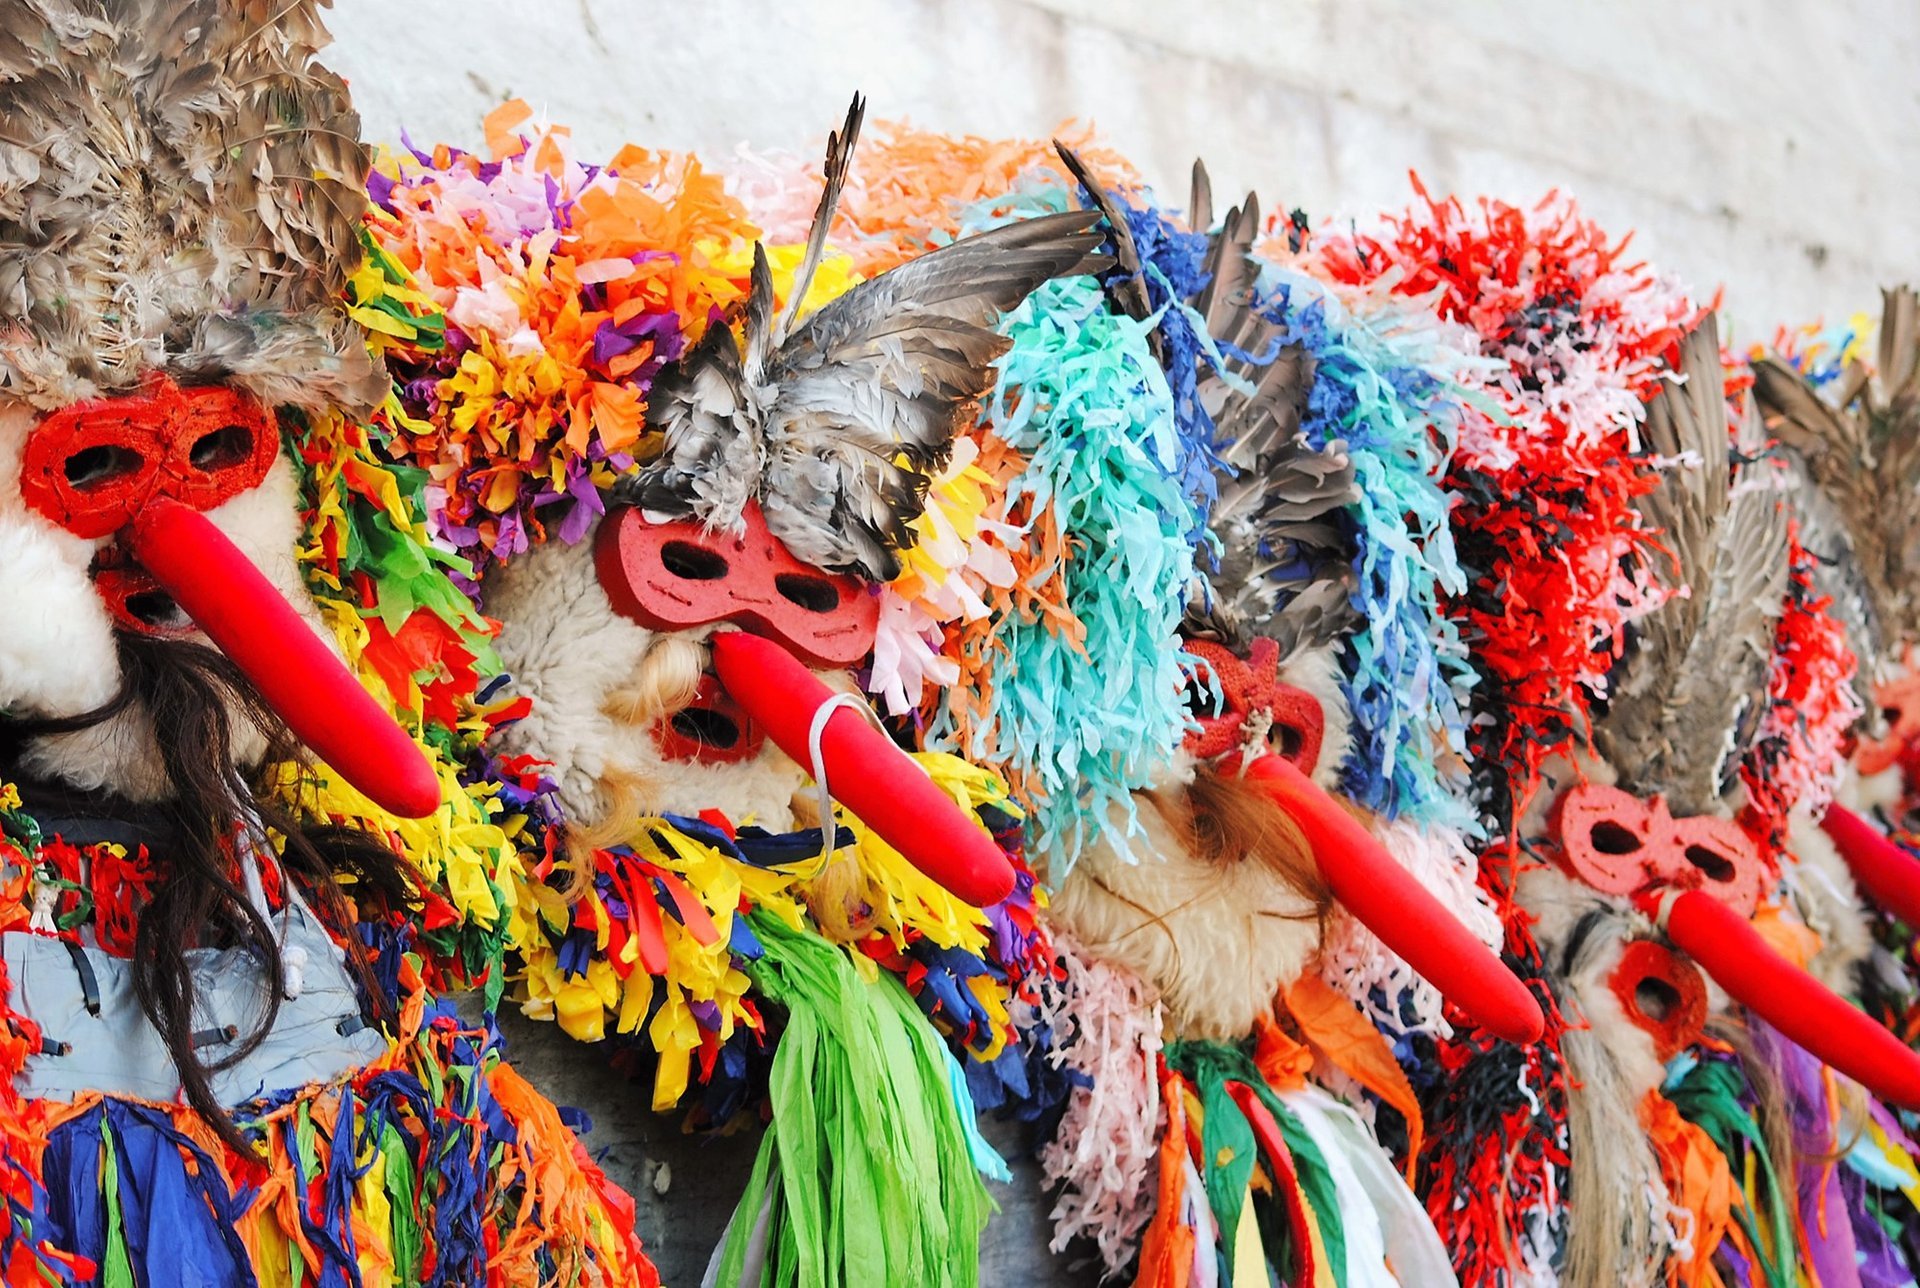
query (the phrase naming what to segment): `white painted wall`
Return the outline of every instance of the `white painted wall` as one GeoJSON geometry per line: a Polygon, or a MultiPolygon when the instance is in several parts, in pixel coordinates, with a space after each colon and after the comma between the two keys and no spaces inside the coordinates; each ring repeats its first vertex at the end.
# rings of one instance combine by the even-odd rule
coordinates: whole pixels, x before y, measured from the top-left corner
{"type": "Polygon", "coordinates": [[[333,65],[351,78],[370,136],[478,142],[478,118],[502,98],[519,95],[574,130],[591,156],[630,141],[724,155],[737,143],[811,151],[857,87],[869,94],[871,114],[957,132],[1040,135],[1067,117],[1089,118],[1164,191],[1184,195],[1190,159],[1204,154],[1223,197],[1242,186],[1320,216],[1405,204],[1411,167],[1435,189],[1529,200],[1555,185],[1574,191],[1611,229],[1637,228],[1639,249],[1704,291],[1723,283],[1737,333],[1759,339],[1779,323],[1876,309],[1879,283],[1920,278],[1920,0],[1095,0],[335,0],[333,65]]]}

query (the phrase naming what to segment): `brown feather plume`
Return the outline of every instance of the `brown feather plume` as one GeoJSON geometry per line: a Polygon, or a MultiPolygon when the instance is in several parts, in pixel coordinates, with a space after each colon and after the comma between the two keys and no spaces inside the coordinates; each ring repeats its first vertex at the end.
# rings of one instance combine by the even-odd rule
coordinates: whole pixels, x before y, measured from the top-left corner
{"type": "Polygon", "coordinates": [[[359,229],[369,157],[343,82],[311,60],[327,39],[316,0],[137,0],[107,5],[79,0],[0,0],[0,282],[0,391],[49,407],[134,386],[148,373],[163,369],[189,381],[226,380],[250,389],[268,403],[366,411],[384,395],[388,385],[338,301],[361,256],[359,229]]]}
{"type": "Polygon", "coordinates": [[[1920,446],[1920,299],[1910,287],[1884,291],[1878,362],[1872,371],[1857,361],[1849,365],[1830,404],[1786,363],[1770,357],[1755,363],[1755,396],[1770,431],[1799,459],[1822,504],[1808,507],[1827,519],[1809,539],[1809,548],[1853,575],[1853,583],[1833,587],[1840,611],[1874,630],[1854,641],[1869,679],[1875,670],[1867,650],[1887,659],[1920,637],[1920,446]]]}
{"type": "Polygon", "coordinates": [[[1787,574],[1786,512],[1781,494],[1767,486],[1761,470],[1734,470],[1733,460],[1748,462],[1764,453],[1764,434],[1752,413],[1741,422],[1730,445],[1716,323],[1710,316],[1682,342],[1681,383],[1669,383],[1649,406],[1644,435],[1648,448],[1665,461],[1661,484],[1635,503],[1673,558],[1669,583],[1677,593],[1634,626],[1627,656],[1615,673],[1607,712],[1594,723],[1595,745],[1619,773],[1621,786],[1639,793],[1664,792],[1679,817],[1711,812],[1724,791],[1724,779],[1751,738],[1762,713],[1775,624],[1781,612],[1787,574]]]}

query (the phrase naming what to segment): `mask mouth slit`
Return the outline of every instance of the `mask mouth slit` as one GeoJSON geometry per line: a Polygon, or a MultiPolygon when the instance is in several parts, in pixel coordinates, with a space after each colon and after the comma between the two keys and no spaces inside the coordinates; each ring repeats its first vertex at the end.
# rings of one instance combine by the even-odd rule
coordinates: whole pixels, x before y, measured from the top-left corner
{"type": "Polygon", "coordinates": [[[1647,1019],[1655,1023],[1664,1023],[1681,1003],[1680,993],[1672,984],[1656,977],[1648,976],[1636,983],[1633,994],[1635,1007],[1647,1019]]]}
{"type": "Polygon", "coordinates": [[[117,629],[146,636],[175,639],[187,637],[197,632],[196,624],[165,589],[120,546],[108,546],[96,558],[90,574],[97,592],[106,605],[117,629]]]}

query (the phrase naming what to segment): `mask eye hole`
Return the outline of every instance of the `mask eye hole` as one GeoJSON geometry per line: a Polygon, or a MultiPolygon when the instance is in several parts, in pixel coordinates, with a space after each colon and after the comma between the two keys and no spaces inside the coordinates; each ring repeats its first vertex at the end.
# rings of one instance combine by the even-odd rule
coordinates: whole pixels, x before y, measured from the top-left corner
{"type": "Polygon", "coordinates": [[[192,623],[168,594],[158,590],[135,593],[125,599],[125,608],[129,616],[147,626],[160,630],[170,630],[190,627],[192,623]]]}
{"type": "Polygon", "coordinates": [[[718,553],[693,543],[681,541],[668,541],[660,547],[660,561],[668,572],[680,579],[691,581],[713,581],[723,579],[729,574],[730,567],[726,559],[718,553]]]}
{"type": "Polygon", "coordinates": [[[820,614],[834,612],[840,605],[839,589],[825,579],[800,573],[778,573],[774,579],[777,592],[789,602],[807,611],[820,614]]]}
{"type": "Polygon", "coordinates": [[[1610,820],[1602,820],[1594,824],[1589,834],[1591,847],[1598,853],[1613,856],[1623,856],[1638,853],[1642,847],[1641,839],[1629,828],[1610,820]]]}
{"type": "Polygon", "coordinates": [[[1305,736],[1302,730],[1296,726],[1286,723],[1275,723],[1270,731],[1270,736],[1280,756],[1290,760],[1299,760],[1305,745],[1305,736]]]}
{"type": "Polygon", "coordinates": [[[739,726],[724,714],[701,707],[689,707],[674,714],[670,721],[672,728],[683,737],[705,747],[728,751],[739,743],[741,734],[739,726]]]}
{"type": "Polygon", "coordinates": [[[1735,865],[1727,858],[1706,846],[1695,844],[1686,846],[1683,853],[1686,861],[1709,879],[1717,883],[1728,883],[1736,877],[1735,865]]]}
{"type": "Polygon", "coordinates": [[[1183,695],[1186,707],[1196,718],[1211,718],[1224,715],[1226,707],[1225,695],[1210,683],[1211,673],[1204,670],[1194,670],[1187,678],[1183,695]]]}
{"type": "Polygon", "coordinates": [[[1639,980],[1634,986],[1633,999],[1636,1009],[1646,1018],[1655,1023],[1664,1023],[1683,1002],[1678,989],[1664,979],[1648,976],[1639,980]]]}
{"type": "Polygon", "coordinates": [[[202,434],[193,444],[189,452],[189,461],[194,468],[203,472],[210,473],[240,465],[252,458],[254,441],[252,432],[244,426],[230,425],[202,434]]]}
{"type": "Polygon", "coordinates": [[[77,490],[90,491],[119,478],[139,472],[144,462],[140,454],[130,448],[113,444],[99,444],[79,450],[66,457],[62,467],[67,482],[77,490]]]}

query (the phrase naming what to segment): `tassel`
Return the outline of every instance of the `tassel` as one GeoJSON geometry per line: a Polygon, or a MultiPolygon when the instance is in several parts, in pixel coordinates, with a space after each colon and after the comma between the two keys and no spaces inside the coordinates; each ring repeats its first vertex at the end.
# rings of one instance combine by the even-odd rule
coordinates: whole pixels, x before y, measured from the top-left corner
{"type": "Polygon", "coordinates": [[[714,1281],[729,1288],[743,1282],[761,1204],[770,1202],[774,1232],[762,1283],[777,1285],[971,1285],[977,1279],[978,1245],[991,1203],[971,1161],[966,1130],[949,1090],[945,1047],[892,976],[863,980],[841,949],[762,912],[749,918],[766,952],[751,970],[764,997],[788,1011],[787,1028],[776,1050],[769,1085],[773,1114],[748,1191],[727,1230],[714,1281]]]}

